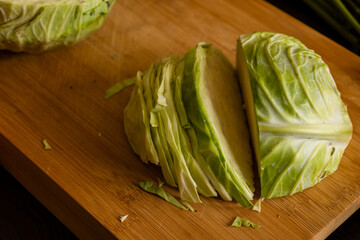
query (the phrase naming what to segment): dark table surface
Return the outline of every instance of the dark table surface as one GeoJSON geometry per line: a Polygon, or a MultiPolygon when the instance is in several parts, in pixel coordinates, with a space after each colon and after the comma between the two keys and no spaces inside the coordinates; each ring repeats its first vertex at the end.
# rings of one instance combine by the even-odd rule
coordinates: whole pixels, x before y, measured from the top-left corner
{"type": "MultiPolygon", "coordinates": [[[[78,239],[70,231],[37,200],[19,183],[4,169],[0,165],[0,240],[37,239],[78,239]]],[[[347,48],[351,50],[349,45],[342,39],[342,37],[333,30],[321,19],[308,9],[306,5],[299,0],[292,1],[278,0],[267,0],[269,2],[293,16],[347,48]]],[[[360,239],[360,214],[358,210],[334,232],[327,239],[360,239]]]]}

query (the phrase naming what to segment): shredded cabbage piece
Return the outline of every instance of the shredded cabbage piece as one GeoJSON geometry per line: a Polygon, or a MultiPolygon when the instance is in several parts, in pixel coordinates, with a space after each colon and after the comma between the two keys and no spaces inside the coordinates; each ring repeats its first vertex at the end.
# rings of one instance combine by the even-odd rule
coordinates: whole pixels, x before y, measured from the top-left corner
{"type": "Polygon", "coordinates": [[[236,217],[231,226],[234,227],[238,227],[243,226],[247,227],[251,226],[253,228],[260,228],[261,226],[250,221],[242,218],[240,217],[236,217]]]}
{"type": "Polygon", "coordinates": [[[180,198],[180,202],[187,208],[191,211],[193,212],[194,210],[192,206],[187,202],[181,199],[180,198]]]}
{"type": "Polygon", "coordinates": [[[44,148],[45,150],[49,150],[53,148],[49,145],[49,144],[45,138],[43,141],[44,148]]]}
{"type": "Polygon", "coordinates": [[[135,184],[142,189],[147,192],[151,193],[160,197],[170,203],[184,210],[187,210],[187,208],[186,208],[182,205],[168,192],[164,189],[160,187],[154,186],[152,181],[146,181],[142,182],[136,182],[135,184]]]}
{"type": "Polygon", "coordinates": [[[265,198],[262,198],[258,199],[258,200],[254,205],[252,209],[253,210],[259,212],[261,212],[261,203],[264,199],[265,198]]]}
{"type": "Polygon", "coordinates": [[[124,222],[125,220],[128,216],[128,214],[127,214],[123,216],[119,216],[121,217],[119,218],[121,222],[124,222]]]}
{"type": "Polygon", "coordinates": [[[132,78],[130,78],[119,82],[112,86],[108,89],[105,92],[105,100],[107,100],[111,97],[118,93],[125,88],[134,84],[135,84],[136,80],[136,77],[132,78]]]}

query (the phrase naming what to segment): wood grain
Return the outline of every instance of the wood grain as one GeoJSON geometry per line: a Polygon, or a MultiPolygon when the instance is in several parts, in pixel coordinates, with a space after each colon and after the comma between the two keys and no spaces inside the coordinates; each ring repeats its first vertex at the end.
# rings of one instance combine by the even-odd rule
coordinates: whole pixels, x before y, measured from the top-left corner
{"type": "MultiPolygon", "coordinates": [[[[360,206],[360,168],[358,153],[360,149],[359,127],[360,121],[360,58],[325,37],[263,1],[226,1],[164,0],[133,1],[125,0],[116,3],[103,27],[88,38],[72,47],[35,55],[0,52],[0,163],[81,239],[105,239],[109,238],[130,239],[220,239],[246,238],[255,239],[324,239],[360,206]],[[198,42],[206,41],[220,48],[234,64],[236,38],[243,33],[263,30],[280,32],[294,36],[321,55],[329,66],[348,109],[354,126],[354,135],[337,171],[315,187],[293,196],[269,200],[263,203],[261,214],[244,208],[233,202],[225,202],[216,198],[210,199],[202,198],[203,204],[194,204],[197,212],[183,211],[137,188],[133,182],[144,180],[156,181],[161,172],[158,167],[142,163],[132,151],[125,137],[123,126],[123,111],[129,99],[131,87],[108,101],[103,100],[105,90],[116,82],[135,75],[136,71],[143,70],[162,57],[175,54],[182,55],[198,42]],[[259,229],[228,227],[235,216],[241,216],[263,226],[259,229]],[[46,138],[53,150],[44,150],[41,141],[46,138]],[[130,215],[122,224],[118,218],[126,213],[130,215]]],[[[174,195],[178,195],[175,189],[168,188],[174,195]]]]}

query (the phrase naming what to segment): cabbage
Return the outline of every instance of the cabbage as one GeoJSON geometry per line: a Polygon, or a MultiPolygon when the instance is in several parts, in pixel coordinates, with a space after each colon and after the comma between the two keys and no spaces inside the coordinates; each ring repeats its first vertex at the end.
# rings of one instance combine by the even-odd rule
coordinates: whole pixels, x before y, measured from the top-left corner
{"type": "Polygon", "coordinates": [[[221,51],[207,44],[199,44],[187,53],[183,59],[176,56],[164,58],[157,63],[151,65],[144,73],[138,72],[135,86],[130,100],[124,112],[124,120],[125,132],[133,149],[145,163],[149,162],[160,165],[166,182],[171,186],[178,186],[181,199],[191,202],[200,202],[199,193],[207,197],[215,197],[219,193],[226,201],[233,198],[245,207],[253,206],[250,201],[253,196],[253,177],[251,169],[251,153],[249,136],[243,111],[239,112],[236,108],[242,104],[238,83],[235,77],[233,68],[221,51]],[[225,99],[216,104],[221,95],[234,96],[225,99]],[[223,105],[229,106],[223,109],[223,105]]]}
{"type": "MultiPolygon", "coordinates": [[[[200,202],[199,193],[208,197],[214,197],[218,194],[225,200],[235,200],[244,207],[251,207],[254,189],[253,182],[252,157],[256,157],[261,187],[261,199],[285,196],[294,194],[312,186],[336,170],[352,135],[352,123],[328,68],[319,55],[308,49],[297,39],[281,34],[258,32],[244,35],[238,40],[237,57],[237,80],[233,67],[221,51],[209,44],[200,43],[186,53],[183,59],[177,56],[167,57],[149,67],[144,73],[138,72],[135,87],[124,115],[125,132],[133,149],[145,163],[149,162],[160,165],[166,182],[171,186],[179,188],[181,199],[191,202],[200,202]]],[[[260,199],[254,209],[260,211],[260,199]]],[[[116,92],[120,86],[116,86],[112,92],[116,92]]]]}
{"type": "Polygon", "coordinates": [[[352,124],[328,67],[319,56],[295,38],[286,35],[266,32],[257,32],[250,34],[242,35],[238,41],[237,58],[237,66],[241,85],[245,100],[246,107],[261,184],[261,197],[268,198],[279,197],[294,194],[312,186],[336,170],[344,151],[352,137],[352,124]]]}
{"type": "Polygon", "coordinates": [[[7,49],[12,51],[41,52],[59,46],[67,46],[77,42],[87,36],[87,35],[101,26],[115,1],[116,0],[0,0],[0,49],[7,49]]]}

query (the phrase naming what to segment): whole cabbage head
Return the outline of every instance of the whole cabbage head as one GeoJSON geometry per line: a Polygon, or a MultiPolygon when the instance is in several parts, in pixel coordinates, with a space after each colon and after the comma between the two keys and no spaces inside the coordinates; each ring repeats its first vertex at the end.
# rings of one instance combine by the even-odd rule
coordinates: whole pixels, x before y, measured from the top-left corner
{"type": "Polygon", "coordinates": [[[115,1],[116,0],[0,0],[0,49],[5,49],[17,52],[23,51],[30,52],[40,52],[60,46],[67,46],[75,43],[82,39],[102,25],[115,1]]]}

